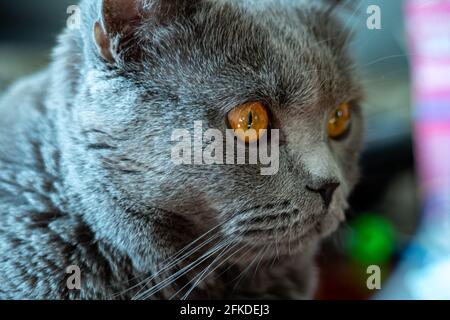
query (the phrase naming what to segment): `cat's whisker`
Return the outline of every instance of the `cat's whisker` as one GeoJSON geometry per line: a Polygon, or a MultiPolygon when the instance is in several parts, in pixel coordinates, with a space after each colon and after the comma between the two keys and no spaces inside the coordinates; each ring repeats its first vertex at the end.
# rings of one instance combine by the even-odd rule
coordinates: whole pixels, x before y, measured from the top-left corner
{"type": "Polygon", "coordinates": [[[350,42],[350,40],[355,33],[355,31],[359,21],[356,19],[355,18],[358,12],[360,12],[361,8],[364,3],[365,2],[361,1],[360,2],[353,12],[349,19],[346,20],[348,21],[357,20],[355,21],[354,21],[352,26],[348,26],[346,27],[350,29],[350,31],[346,30],[342,30],[343,33],[348,32],[348,34],[346,35],[344,43],[346,44],[350,42]]]}
{"type": "MultiPolygon", "coordinates": [[[[126,290],[115,295],[113,297],[119,296],[129,292],[139,287],[140,286],[144,286],[138,291],[137,295],[142,291],[144,287],[164,272],[176,266],[180,262],[187,258],[193,254],[219,237],[220,235],[216,234],[201,243],[182,256],[170,262],[170,258],[166,260],[162,263],[163,267],[156,272],[147,277],[138,283],[134,285],[126,290]],[[168,264],[164,265],[167,260],[168,264]]],[[[183,251],[187,249],[192,243],[181,250],[183,251]]],[[[137,276],[133,279],[129,280],[130,281],[137,279],[137,276]]],[[[181,254],[179,253],[174,256],[177,257],[181,254]]]]}
{"type": "MultiPolygon", "coordinates": [[[[142,285],[145,281],[145,286],[149,284],[159,276],[163,274],[165,272],[175,267],[181,262],[190,257],[195,253],[204,247],[218,238],[219,238],[219,234],[216,234],[201,243],[182,256],[176,259],[161,269],[154,273],[149,277],[142,281],[139,285],[142,285]]],[[[139,295],[144,289],[144,287],[135,294],[139,295]]]]}
{"type": "MultiPolygon", "coordinates": [[[[230,221],[233,218],[228,218],[217,225],[193,241],[182,249],[172,258],[170,258],[166,259],[166,262],[181,255],[184,251],[188,250],[188,248],[208,235],[222,226],[230,221]]],[[[204,242],[203,243],[192,249],[187,253],[191,254],[194,249],[196,250],[193,252],[197,251],[198,247],[201,246],[204,242]]],[[[214,239],[221,235],[217,233],[213,235],[214,239]]],[[[209,242],[211,238],[211,237],[206,240],[204,240],[209,242]]]]}
{"type": "Polygon", "coordinates": [[[278,235],[279,234],[275,233],[275,238],[276,254],[278,258],[279,255],[279,248],[278,235]]]}
{"type": "MultiPolygon", "coordinates": [[[[272,270],[274,266],[277,258],[277,255],[275,255],[272,257],[272,261],[270,269],[271,268],[272,270]]],[[[275,244],[277,243],[273,244],[273,246],[276,251],[277,252],[278,252],[277,248],[277,244],[275,244]]]]}
{"type": "Polygon", "coordinates": [[[235,292],[237,289],[240,283],[244,277],[246,273],[250,270],[254,263],[259,259],[259,255],[261,254],[262,250],[261,248],[261,252],[256,255],[255,256],[250,264],[243,270],[240,273],[232,282],[236,281],[232,291],[235,292]]]}
{"type": "MultiPolygon", "coordinates": [[[[246,260],[248,256],[249,258],[251,254],[251,253],[254,248],[252,247],[248,244],[247,243],[246,247],[249,246],[251,247],[242,254],[242,258],[246,260]]],[[[234,278],[229,282],[232,283],[237,280],[239,276],[238,276],[234,278]]]]}
{"type": "MultiPolygon", "coordinates": [[[[218,274],[217,274],[215,278],[219,278],[223,276],[225,274],[232,268],[234,267],[234,264],[230,264],[226,269],[222,271],[218,274]]],[[[248,244],[244,245],[244,247],[248,246],[246,245],[248,244]]]]}
{"type": "Polygon", "coordinates": [[[158,271],[157,275],[176,265],[182,261],[189,257],[194,253],[201,249],[215,240],[220,237],[220,234],[216,234],[211,237],[205,240],[190,250],[186,253],[179,257],[179,254],[174,257],[175,259],[171,258],[174,259],[168,264],[164,267],[158,271]]]}
{"type": "Polygon", "coordinates": [[[145,300],[149,298],[161,290],[174,282],[201,264],[218,251],[229,244],[226,242],[224,243],[220,243],[209,250],[199,258],[185,267],[170,276],[164,280],[160,283],[154,286],[145,292],[134,296],[132,300],[139,300],[143,299],[145,300]]]}
{"type": "Polygon", "coordinates": [[[182,300],[185,300],[190,293],[197,287],[199,283],[209,275],[208,271],[212,268],[217,261],[218,261],[225,255],[238,245],[238,243],[234,243],[233,246],[231,241],[228,246],[214,259],[208,267],[206,267],[204,271],[200,273],[196,276],[184,286],[175,294],[169,299],[171,300],[177,295],[190,285],[194,280],[195,282],[183,297],[182,300]],[[202,277],[207,273],[208,273],[204,278],[202,277]]]}
{"type": "MultiPolygon", "coordinates": [[[[204,262],[205,262],[211,257],[218,252],[219,252],[224,249],[226,251],[228,247],[232,242],[233,241],[226,241],[228,242],[224,243],[216,248],[215,248],[203,258],[199,259],[200,261],[189,267],[185,270],[181,270],[182,272],[181,274],[174,279],[174,281],[178,280],[180,278],[198,266],[199,266],[204,262]]],[[[193,281],[194,280],[190,280],[189,282],[193,281]]]]}
{"type": "Polygon", "coordinates": [[[264,246],[261,252],[262,252],[257,265],[254,272],[253,277],[254,278],[256,277],[258,269],[260,265],[261,264],[264,257],[270,246],[269,244],[268,244],[264,246]]]}
{"type": "MultiPolygon", "coordinates": [[[[161,267],[156,273],[152,273],[149,277],[147,277],[135,285],[134,285],[126,290],[116,294],[111,297],[117,297],[129,292],[141,286],[143,287],[139,290],[137,294],[138,294],[142,291],[144,287],[161,274],[166,271],[174,267],[181,261],[187,258],[216,239],[220,236],[218,233],[208,238],[184,254],[183,253],[196,243],[216,230],[224,224],[228,222],[231,218],[218,224],[197,238],[181,249],[172,257],[167,258],[161,263],[161,267]]],[[[127,281],[129,282],[137,279],[139,277],[137,276],[127,281]]]]}
{"type": "MultiPolygon", "coordinates": [[[[244,245],[237,250],[231,255],[225,259],[217,266],[209,272],[202,278],[202,273],[196,282],[190,289],[182,298],[182,300],[187,300],[188,297],[196,287],[202,280],[207,278],[208,276],[214,272],[230,259],[232,257],[238,253],[243,249],[247,247],[249,245],[244,245]]],[[[233,247],[228,250],[224,253],[226,254],[232,250],[237,244],[237,242],[233,247]]]]}
{"type": "Polygon", "coordinates": [[[420,55],[416,54],[406,53],[408,54],[398,54],[386,56],[375,59],[371,61],[366,64],[362,65],[360,68],[368,67],[378,63],[381,62],[392,59],[409,57],[418,56],[420,55]]]}

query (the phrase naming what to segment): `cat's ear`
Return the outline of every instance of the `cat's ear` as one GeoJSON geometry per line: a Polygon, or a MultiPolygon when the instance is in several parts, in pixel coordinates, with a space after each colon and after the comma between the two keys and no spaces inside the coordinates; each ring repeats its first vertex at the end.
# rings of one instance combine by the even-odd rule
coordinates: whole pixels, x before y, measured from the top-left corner
{"type": "Polygon", "coordinates": [[[100,19],[94,23],[94,38],[98,52],[103,59],[111,64],[115,62],[121,44],[125,38],[132,36],[134,32],[133,29],[137,27],[144,17],[144,3],[139,0],[102,0],[100,19]]]}
{"type": "Polygon", "coordinates": [[[140,29],[145,25],[145,32],[151,34],[154,28],[170,24],[170,22],[189,11],[197,1],[195,0],[102,0],[101,13],[101,18],[94,24],[94,38],[98,52],[103,59],[112,64],[116,62],[120,53],[126,51],[129,56],[135,56],[139,54],[141,44],[138,38],[140,29]]]}

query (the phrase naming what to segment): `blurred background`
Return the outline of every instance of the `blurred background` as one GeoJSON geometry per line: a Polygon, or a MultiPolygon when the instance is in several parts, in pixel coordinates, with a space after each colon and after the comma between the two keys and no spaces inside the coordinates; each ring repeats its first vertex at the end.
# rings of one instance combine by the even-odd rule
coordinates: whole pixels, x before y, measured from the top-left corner
{"type": "MultiPolygon", "coordinates": [[[[404,1],[397,0],[352,1],[354,6],[342,15],[345,23],[356,33],[351,51],[357,61],[367,94],[364,110],[367,117],[367,131],[364,155],[362,161],[363,173],[362,180],[351,199],[352,208],[348,213],[348,221],[335,236],[325,243],[319,262],[321,266],[321,285],[317,299],[366,299],[376,297],[380,292],[368,290],[366,283],[368,265],[379,265],[382,271],[383,284],[387,282],[416,233],[420,220],[420,212],[418,184],[414,159],[410,69],[404,14],[404,1]],[[378,5],[381,10],[382,30],[368,30],[366,23],[369,16],[366,12],[369,5],[378,5]]],[[[61,29],[65,26],[68,17],[67,8],[77,1],[57,0],[36,1],[16,0],[0,2],[0,93],[16,79],[45,66],[49,61],[49,54],[61,29]]]]}

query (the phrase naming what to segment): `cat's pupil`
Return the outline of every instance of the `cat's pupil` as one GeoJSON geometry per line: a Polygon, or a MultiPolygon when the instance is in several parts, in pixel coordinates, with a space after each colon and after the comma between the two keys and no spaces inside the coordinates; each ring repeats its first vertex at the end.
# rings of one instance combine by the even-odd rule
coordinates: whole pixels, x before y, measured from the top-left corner
{"type": "Polygon", "coordinates": [[[253,116],[252,112],[249,112],[248,117],[248,129],[251,129],[253,122],[253,116]]]}

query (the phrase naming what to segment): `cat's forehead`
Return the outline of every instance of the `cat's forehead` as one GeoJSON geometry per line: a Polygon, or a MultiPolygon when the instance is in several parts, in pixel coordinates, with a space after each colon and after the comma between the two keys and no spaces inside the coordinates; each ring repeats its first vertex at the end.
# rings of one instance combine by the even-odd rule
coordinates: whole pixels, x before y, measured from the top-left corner
{"type": "MultiPolygon", "coordinates": [[[[251,1],[223,0],[201,0],[202,4],[193,15],[176,21],[167,27],[149,32],[153,26],[143,26],[141,35],[148,40],[143,42],[143,63],[138,63],[139,72],[135,73],[134,65],[129,77],[146,90],[150,88],[152,93],[158,88],[169,97],[175,96],[193,104],[206,100],[225,101],[229,104],[238,103],[251,98],[269,98],[295,105],[302,104],[303,101],[317,101],[321,97],[328,97],[331,101],[345,99],[344,94],[351,91],[358,91],[357,84],[352,79],[351,60],[347,58],[341,38],[346,36],[342,29],[325,25],[333,24],[333,17],[328,21],[321,21],[321,13],[327,11],[322,8],[312,7],[304,1],[296,1],[295,10],[289,10],[282,6],[273,6],[280,1],[265,1],[265,5],[259,4],[258,10],[250,5],[251,1]]],[[[287,4],[292,1],[281,0],[287,4]]]]}
{"type": "MultiPolygon", "coordinates": [[[[208,10],[202,11],[202,15],[213,15],[217,27],[221,28],[238,27],[241,32],[264,32],[269,34],[273,38],[292,43],[308,44],[308,41],[326,41],[327,45],[337,50],[342,50],[347,44],[349,39],[351,38],[347,31],[341,24],[334,10],[330,10],[332,3],[339,2],[335,0],[217,0],[207,0],[202,3],[211,5],[208,10]],[[242,20],[236,19],[238,16],[242,20]],[[251,23],[242,23],[243,21],[251,23]]],[[[206,27],[214,28],[214,25],[206,27]]]]}

